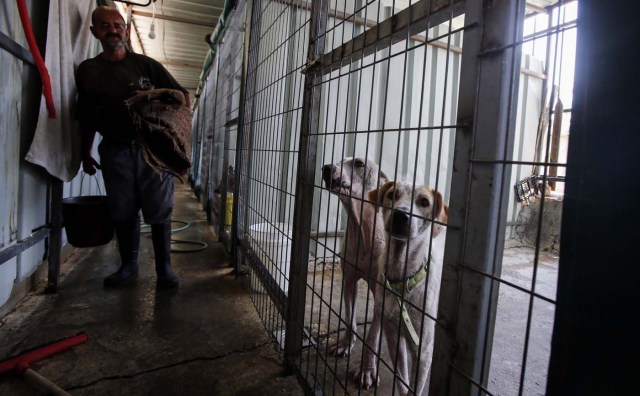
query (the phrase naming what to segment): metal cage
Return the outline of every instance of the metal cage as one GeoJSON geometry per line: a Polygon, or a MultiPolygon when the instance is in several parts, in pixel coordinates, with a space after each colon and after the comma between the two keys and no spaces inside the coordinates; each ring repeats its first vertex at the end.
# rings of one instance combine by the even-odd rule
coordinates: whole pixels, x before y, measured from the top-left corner
{"type": "Polygon", "coordinates": [[[425,0],[419,1],[318,1],[256,0],[240,2],[218,51],[206,87],[199,100],[194,153],[199,169],[193,180],[204,194],[203,205],[223,213],[227,200],[207,204],[216,184],[227,194],[234,190],[232,227],[218,215],[212,220],[229,246],[239,276],[244,277],[257,308],[289,372],[296,373],[307,391],[328,394],[418,393],[447,394],[516,394],[545,392],[555,305],[559,247],[559,226],[566,159],[578,2],[425,0]],[[446,239],[436,239],[435,232],[406,243],[428,252],[425,279],[407,271],[410,255],[390,257],[394,228],[384,218],[402,210],[368,193],[382,187],[387,179],[410,186],[412,203],[407,210],[410,222],[420,222],[428,229],[446,229],[446,239]],[[438,192],[448,209],[448,218],[421,211],[417,198],[425,190],[437,201],[438,192]],[[378,171],[366,190],[358,189],[360,166],[378,171]],[[425,283],[425,294],[416,299],[408,285],[425,283]],[[377,378],[364,390],[354,375],[377,378]],[[377,338],[368,338],[378,319],[384,328],[377,338]],[[343,172],[340,186],[328,174],[339,167],[343,172]],[[403,279],[394,279],[389,270],[398,267],[403,279]],[[233,190],[226,171],[234,165],[233,190]],[[392,291],[389,286],[404,279],[404,287],[392,291]],[[354,319],[353,341],[349,336],[354,319]]]}

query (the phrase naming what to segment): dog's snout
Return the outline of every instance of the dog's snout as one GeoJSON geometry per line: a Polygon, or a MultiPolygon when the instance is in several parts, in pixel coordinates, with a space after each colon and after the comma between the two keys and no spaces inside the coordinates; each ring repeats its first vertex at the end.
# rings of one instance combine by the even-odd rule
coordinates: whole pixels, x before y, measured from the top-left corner
{"type": "Polygon", "coordinates": [[[340,185],[341,181],[341,178],[334,179],[334,174],[336,169],[335,165],[331,164],[328,164],[323,166],[322,171],[322,177],[325,183],[326,187],[330,188],[330,189],[340,185]]]}
{"type": "Polygon", "coordinates": [[[327,187],[330,188],[331,186],[333,169],[333,165],[327,164],[329,165],[324,165],[322,169],[322,177],[327,187]]]}
{"type": "Polygon", "coordinates": [[[391,235],[399,237],[405,237],[410,234],[410,230],[411,220],[410,216],[407,212],[396,210],[394,210],[391,219],[391,229],[389,230],[391,235]]]}
{"type": "Polygon", "coordinates": [[[333,165],[327,164],[328,165],[324,165],[322,169],[322,176],[325,181],[329,181],[331,180],[333,165]]]}

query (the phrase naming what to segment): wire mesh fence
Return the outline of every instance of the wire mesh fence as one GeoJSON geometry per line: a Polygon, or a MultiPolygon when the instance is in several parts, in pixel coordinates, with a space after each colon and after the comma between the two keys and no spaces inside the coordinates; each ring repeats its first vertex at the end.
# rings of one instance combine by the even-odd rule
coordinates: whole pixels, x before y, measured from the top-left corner
{"type": "Polygon", "coordinates": [[[328,394],[509,394],[544,394],[554,315],[564,174],[570,110],[577,2],[534,1],[496,2],[439,0],[407,1],[258,1],[240,2],[214,64],[216,72],[199,98],[194,155],[198,162],[202,190],[220,184],[227,195],[233,189],[232,201],[221,200],[218,206],[233,204],[233,227],[223,226],[239,275],[244,275],[256,307],[288,370],[297,374],[307,391],[328,394]]]}

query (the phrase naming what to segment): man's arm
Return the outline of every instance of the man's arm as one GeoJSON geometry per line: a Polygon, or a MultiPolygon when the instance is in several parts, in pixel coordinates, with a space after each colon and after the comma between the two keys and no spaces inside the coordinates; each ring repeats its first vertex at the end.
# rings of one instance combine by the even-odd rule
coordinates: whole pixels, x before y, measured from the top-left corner
{"type": "Polygon", "coordinates": [[[90,77],[91,64],[87,61],[83,61],[78,67],[75,73],[75,79],[78,92],[77,100],[76,117],[79,122],[81,146],[81,158],[83,171],[90,175],[96,174],[96,169],[100,169],[98,162],[92,157],[91,152],[97,129],[92,119],[93,112],[90,111],[91,105],[89,100],[90,96],[85,92],[86,82],[90,77]]]}
{"type": "Polygon", "coordinates": [[[96,173],[96,169],[101,169],[101,168],[97,161],[92,157],[91,152],[96,133],[96,129],[91,122],[81,119],[79,123],[81,136],[81,156],[83,171],[89,175],[93,175],[96,173]]]}

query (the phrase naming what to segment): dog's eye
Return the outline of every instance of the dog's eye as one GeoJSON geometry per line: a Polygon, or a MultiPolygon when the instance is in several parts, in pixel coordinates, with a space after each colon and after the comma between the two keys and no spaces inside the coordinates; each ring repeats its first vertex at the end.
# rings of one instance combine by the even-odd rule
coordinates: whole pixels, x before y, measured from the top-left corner
{"type": "Polygon", "coordinates": [[[386,193],[385,198],[386,200],[393,201],[395,200],[395,190],[391,190],[386,193]]]}
{"type": "Polygon", "coordinates": [[[364,162],[360,160],[355,160],[355,161],[354,165],[358,168],[361,168],[365,166],[364,162]]]}
{"type": "Polygon", "coordinates": [[[422,207],[426,207],[430,206],[430,202],[428,198],[422,197],[417,200],[418,205],[422,207]]]}

